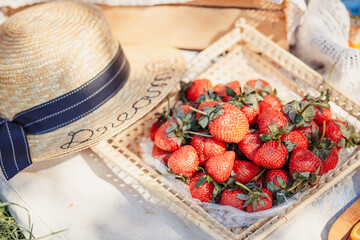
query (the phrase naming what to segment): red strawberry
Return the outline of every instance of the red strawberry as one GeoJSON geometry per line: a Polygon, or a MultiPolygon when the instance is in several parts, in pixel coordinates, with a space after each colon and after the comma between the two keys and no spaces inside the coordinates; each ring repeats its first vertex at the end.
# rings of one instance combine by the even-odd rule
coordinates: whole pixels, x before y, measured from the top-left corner
{"type": "Polygon", "coordinates": [[[251,183],[253,183],[258,187],[263,188],[261,187],[265,187],[267,186],[265,176],[264,174],[261,174],[260,177],[259,177],[255,180],[251,181],[251,183]]]}
{"type": "Polygon", "coordinates": [[[227,189],[223,191],[223,192],[220,199],[220,204],[222,205],[226,205],[234,207],[238,209],[243,210],[244,209],[243,205],[244,207],[245,200],[241,200],[238,198],[238,194],[244,194],[244,193],[241,189],[237,189],[232,191],[229,191],[229,189],[227,189]]]}
{"type": "Polygon", "coordinates": [[[323,161],[323,166],[322,171],[318,174],[323,174],[328,172],[336,167],[339,159],[338,155],[338,151],[336,147],[333,147],[333,148],[329,150],[329,154],[326,160],[327,161],[323,161]]]}
{"type": "Polygon", "coordinates": [[[231,151],[225,151],[224,153],[211,157],[207,162],[205,168],[207,173],[217,182],[223,182],[227,180],[230,176],[232,171],[235,159],[235,152],[231,151]]]}
{"type": "MultiPolygon", "coordinates": [[[[185,104],[184,105],[180,105],[179,108],[180,108],[184,111],[185,115],[185,116],[192,111],[189,107],[191,107],[191,105],[185,104]]],[[[175,114],[173,112],[172,116],[174,119],[175,114]]]]}
{"type": "Polygon", "coordinates": [[[198,154],[200,163],[201,166],[205,166],[207,160],[211,157],[222,153],[225,152],[225,143],[214,138],[198,136],[199,135],[194,135],[191,141],[191,145],[195,148],[198,154]]]}
{"type": "Polygon", "coordinates": [[[246,211],[249,212],[257,212],[269,209],[272,207],[273,199],[272,193],[267,189],[266,188],[262,188],[260,193],[262,194],[257,197],[255,203],[256,201],[256,209],[253,208],[253,205],[255,204],[251,204],[246,207],[246,211]],[[259,200],[263,200],[263,204],[261,204],[259,200]]]}
{"type": "Polygon", "coordinates": [[[180,148],[181,144],[179,145],[178,146],[178,141],[179,137],[168,137],[169,133],[165,131],[170,125],[171,127],[171,123],[176,123],[174,124],[178,125],[177,121],[173,120],[168,120],[170,121],[166,121],[158,130],[155,135],[155,145],[161,149],[166,151],[170,151],[171,152],[176,150],[180,148]]]}
{"type": "Polygon", "coordinates": [[[313,120],[317,125],[322,126],[324,120],[325,121],[330,120],[332,118],[332,114],[330,109],[326,108],[322,108],[322,112],[319,106],[314,106],[315,110],[315,116],[313,120]]]}
{"type": "Polygon", "coordinates": [[[168,159],[172,153],[172,152],[165,151],[159,148],[155,145],[154,144],[152,151],[152,156],[162,161],[166,164],[168,160],[168,159]]]}
{"type": "Polygon", "coordinates": [[[289,160],[289,169],[291,177],[293,177],[293,174],[297,172],[307,172],[311,173],[315,172],[320,166],[320,172],[322,172],[322,168],[323,164],[321,159],[309,150],[305,148],[297,148],[292,154],[289,160]]]}
{"type": "Polygon", "coordinates": [[[275,109],[279,111],[282,109],[282,105],[278,98],[272,95],[267,95],[263,98],[265,99],[258,104],[258,105],[260,113],[269,108],[271,108],[275,109]]]}
{"type": "Polygon", "coordinates": [[[224,88],[225,90],[224,84],[218,83],[220,84],[216,84],[213,89],[217,94],[217,95],[221,95],[219,94],[222,89],[224,88]]]}
{"type": "Polygon", "coordinates": [[[286,162],[287,150],[285,146],[281,144],[279,147],[279,142],[274,140],[273,140],[266,142],[258,149],[253,158],[253,162],[257,165],[261,166],[268,169],[274,169],[281,168],[286,162]]]}
{"type": "MultiPolygon", "coordinates": [[[[252,87],[255,88],[255,86],[256,82],[261,81],[262,83],[262,87],[269,86],[271,85],[266,81],[261,79],[252,79],[254,80],[250,80],[245,83],[248,84],[252,87]]],[[[244,87],[244,90],[246,90],[246,84],[244,87]]]]}
{"type": "Polygon", "coordinates": [[[222,108],[225,112],[219,116],[215,119],[210,121],[208,125],[210,134],[220,141],[237,143],[241,141],[245,137],[249,130],[249,124],[244,114],[236,106],[227,103],[222,106],[222,108]]]}
{"type": "Polygon", "coordinates": [[[301,127],[297,128],[294,129],[302,131],[303,134],[308,134],[310,137],[312,134],[312,128],[314,127],[317,132],[319,129],[318,125],[313,121],[312,120],[309,124],[312,126],[301,127]]]}
{"type": "MultiPolygon", "coordinates": [[[[325,133],[324,137],[330,138],[333,142],[339,142],[343,136],[341,132],[340,127],[338,124],[343,124],[343,125],[346,129],[346,123],[342,121],[333,119],[331,119],[326,121],[325,129],[325,133]]],[[[323,124],[321,124],[320,127],[321,133],[322,131],[323,127],[323,124]]]]}
{"type": "Polygon", "coordinates": [[[250,125],[253,125],[256,121],[258,117],[259,113],[259,111],[250,106],[246,105],[240,109],[243,112],[247,119],[250,125]]]}
{"type": "Polygon", "coordinates": [[[271,131],[268,126],[271,124],[276,124],[280,130],[282,126],[286,126],[288,122],[288,120],[284,114],[280,111],[277,110],[273,108],[267,108],[260,113],[258,121],[259,129],[260,133],[263,134],[270,133],[271,131]]]}
{"type": "Polygon", "coordinates": [[[261,168],[252,162],[240,160],[236,160],[234,163],[233,170],[237,175],[234,179],[244,184],[245,184],[251,181],[261,170],[261,168]]]}
{"type": "Polygon", "coordinates": [[[211,81],[207,79],[197,79],[192,82],[192,86],[187,90],[186,95],[186,99],[188,99],[190,101],[196,101],[197,98],[205,91],[206,94],[207,92],[207,88],[212,89],[213,86],[212,85],[211,81]]]}
{"type": "Polygon", "coordinates": [[[222,99],[225,103],[227,101],[232,97],[227,96],[226,94],[226,90],[225,86],[227,86],[231,88],[235,91],[236,94],[240,94],[240,91],[241,85],[239,81],[233,81],[223,85],[216,85],[216,89],[215,87],[214,89],[218,96],[223,96],[222,99]]]}
{"type": "Polygon", "coordinates": [[[266,181],[267,183],[272,182],[278,187],[280,188],[284,188],[279,184],[279,178],[283,179],[286,185],[289,183],[289,179],[287,171],[282,169],[274,169],[272,170],[268,170],[266,173],[266,181]]]}
{"type": "Polygon", "coordinates": [[[154,141],[155,140],[155,136],[158,129],[159,129],[159,125],[158,121],[156,122],[154,122],[151,127],[150,130],[150,135],[151,141],[154,141]]]}
{"type": "Polygon", "coordinates": [[[258,131],[254,131],[256,132],[248,133],[243,140],[239,143],[238,144],[239,150],[250,160],[252,160],[255,153],[260,147],[263,143],[260,137],[260,135],[258,131]]]}
{"type": "Polygon", "coordinates": [[[196,174],[189,180],[188,185],[190,189],[190,192],[193,198],[199,199],[202,202],[208,202],[212,200],[212,193],[214,188],[214,184],[210,182],[206,181],[200,186],[201,187],[196,188],[196,185],[199,180],[203,175],[204,177],[204,173],[201,172],[196,174]]]}
{"type": "Polygon", "coordinates": [[[309,146],[308,140],[304,134],[299,130],[293,130],[288,134],[284,135],[281,137],[281,141],[290,141],[297,144],[293,149],[294,151],[296,148],[303,147],[308,148],[309,146]]]}
{"type": "MultiPolygon", "coordinates": [[[[209,101],[207,102],[203,102],[199,105],[197,109],[201,111],[205,110],[204,109],[204,107],[213,107],[221,102],[217,101],[209,101]]],[[[196,118],[199,119],[201,118],[199,117],[203,116],[199,113],[196,113],[196,118]]]]}
{"type": "Polygon", "coordinates": [[[180,174],[184,176],[185,177],[192,177],[196,171],[196,167],[200,166],[199,165],[199,159],[196,150],[190,145],[186,145],[172,153],[168,160],[168,167],[176,174],[180,174]]]}

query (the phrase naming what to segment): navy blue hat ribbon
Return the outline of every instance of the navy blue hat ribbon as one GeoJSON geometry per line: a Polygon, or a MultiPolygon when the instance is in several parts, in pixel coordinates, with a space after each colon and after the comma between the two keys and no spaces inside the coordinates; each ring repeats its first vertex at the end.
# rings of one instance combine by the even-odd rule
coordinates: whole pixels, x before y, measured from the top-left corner
{"type": "Polygon", "coordinates": [[[130,66],[120,46],[119,50],[114,58],[105,69],[96,76],[78,88],[68,93],[57,98],[19,113],[15,115],[12,121],[9,121],[0,117],[0,165],[5,177],[8,180],[32,163],[28,144],[26,134],[43,134],[58,129],[82,118],[95,110],[101,106],[116,94],[123,86],[127,80],[130,72],[130,66]]]}

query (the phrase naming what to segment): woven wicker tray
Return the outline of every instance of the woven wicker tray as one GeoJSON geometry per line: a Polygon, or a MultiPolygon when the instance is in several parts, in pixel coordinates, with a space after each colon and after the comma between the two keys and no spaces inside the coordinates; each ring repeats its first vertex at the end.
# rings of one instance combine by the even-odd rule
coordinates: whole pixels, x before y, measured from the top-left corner
{"type": "MultiPolygon", "coordinates": [[[[156,172],[141,160],[139,145],[144,136],[148,135],[150,123],[155,121],[155,113],[163,110],[167,104],[163,103],[136,123],[113,138],[94,147],[93,150],[100,155],[115,173],[120,169],[128,174],[158,197],[174,211],[183,215],[216,239],[263,239],[302,209],[360,166],[360,154],[355,150],[353,155],[347,159],[343,160],[342,164],[321,180],[317,186],[308,191],[294,204],[271,219],[264,219],[247,228],[227,228],[212,217],[205,210],[195,203],[176,191],[164,177],[148,175],[156,172]]],[[[286,93],[283,97],[280,90],[279,97],[286,101],[291,100],[286,98],[300,97],[307,93],[321,91],[325,86],[325,81],[321,76],[295,57],[279,47],[240,19],[234,29],[201,53],[188,64],[188,70],[183,79],[188,81],[200,77],[207,77],[215,84],[225,78],[231,81],[245,75],[258,74],[269,77],[276,88],[286,89],[286,93]]],[[[347,120],[360,129],[360,106],[330,85],[329,87],[332,92],[331,99],[331,105],[337,116],[347,120]]]]}

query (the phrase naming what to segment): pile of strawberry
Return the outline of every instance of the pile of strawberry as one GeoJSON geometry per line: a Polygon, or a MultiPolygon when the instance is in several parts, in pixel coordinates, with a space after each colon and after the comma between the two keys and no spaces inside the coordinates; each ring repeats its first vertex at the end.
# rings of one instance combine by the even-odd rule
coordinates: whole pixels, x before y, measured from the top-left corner
{"type": "Polygon", "coordinates": [[[356,133],[354,127],[343,121],[333,119],[329,103],[329,91],[327,90],[318,97],[307,96],[301,101],[294,101],[284,104],[277,98],[276,90],[273,90],[269,83],[260,79],[248,81],[242,89],[239,81],[234,81],[225,85],[219,84],[215,86],[207,79],[199,79],[187,84],[183,83],[173,110],[169,107],[152,126],[150,132],[151,138],[155,143],[152,153],[154,157],[164,162],[170,172],[188,184],[192,196],[203,202],[209,202],[232,206],[241,210],[249,212],[266,210],[299,192],[312,186],[318,182],[320,176],[335,168],[338,162],[338,151],[342,148],[348,148],[359,144],[360,135],[356,133]]]}

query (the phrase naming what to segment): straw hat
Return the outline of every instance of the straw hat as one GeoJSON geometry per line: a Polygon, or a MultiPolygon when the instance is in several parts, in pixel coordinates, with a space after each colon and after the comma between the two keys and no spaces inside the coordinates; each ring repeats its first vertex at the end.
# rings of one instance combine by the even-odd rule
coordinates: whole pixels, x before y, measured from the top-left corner
{"type": "MultiPolygon", "coordinates": [[[[124,77],[126,82],[116,94],[109,97],[90,112],[77,116],[75,121],[66,121],[58,128],[45,131],[35,134],[25,131],[32,162],[35,162],[56,157],[89,147],[116,134],[126,128],[147,113],[163,99],[175,85],[185,69],[184,60],[180,52],[172,48],[151,46],[140,46],[128,45],[119,47],[119,43],[112,34],[100,8],[92,5],[70,2],[51,2],[26,9],[12,16],[0,26],[0,130],[4,122],[18,121],[17,116],[52,102],[84,87],[93,79],[104,73],[117,57],[121,64],[124,68],[127,58],[130,66],[130,73],[124,77]],[[119,60],[122,47],[126,58],[119,60]]],[[[46,124],[48,120],[59,118],[55,113],[40,119],[46,124]]]]}

